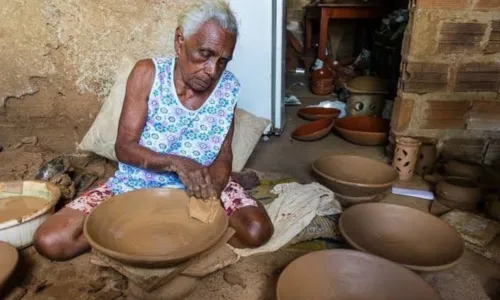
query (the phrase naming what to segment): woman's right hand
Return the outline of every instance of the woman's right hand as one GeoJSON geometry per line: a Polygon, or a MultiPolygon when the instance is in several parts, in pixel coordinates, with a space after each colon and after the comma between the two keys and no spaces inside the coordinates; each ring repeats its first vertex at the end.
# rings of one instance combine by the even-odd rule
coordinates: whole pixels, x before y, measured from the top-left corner
{"type": "Polygon", "coordinates": [[[172,163],[171,167],[169,170],[177,173],[180,179],[186,187],[186,191],[189,196],[194,196],[200,199],[208,199],[213,197],[217,197],[217,195],[209,173],[208,168],[191,159],[182,157],[177,157],[172,163]]]}

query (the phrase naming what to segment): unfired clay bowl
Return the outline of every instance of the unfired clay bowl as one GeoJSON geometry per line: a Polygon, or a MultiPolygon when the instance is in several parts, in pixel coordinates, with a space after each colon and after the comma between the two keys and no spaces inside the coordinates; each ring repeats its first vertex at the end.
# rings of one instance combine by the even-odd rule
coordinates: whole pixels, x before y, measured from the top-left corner
{"type": "Polygon", "coordinates": [[[0,241],[0,290],[12,274],[15,269],[19,259],[19,255],[18,254],[17,249],[8,243],[0,241]]]}
{"type": "Polygon", "coordinates": [[[378,202],[382,200],[383,196],[382,195],[378,195],[359,197],[354,197],[342,195],[338,193],[335,193],[335,199],[339,201],[342,206],[342,207],[347,208],[352,206],[361,204],[366,203],[378,202]]]}
{"type": "Polygon", "coordinates": [[[340,231],[349,244],[356,249],[376,255],[404,265],[411,269],[419,271],[437,271],[450,268],[457,264],[464,251],[464,243],[459,233],[452,227],[435,216],[409,207],[384,203],[368,203],[351,207],[342,214],[339,223],[340,231]]]}
{"type": "Polygon", "coordinates": [[[324,118],[336,118],[341,114],[340,110],[332,108],[314,107],[308,107],[304,108],[300,108],[298,112],[298,116],[306,120],[315,121],[313,120],[318,120],[324,118]]]}
{"type": "Polygon", "coordinates": [[[188,206],[189,198],[185,191],[176,189],[142,189],[119,195],[112,198],[100,205],[90,213],[85,222],[84,231],[85,236],[93,248],[114,259],[126,264],[150,268],[169,266],[186,260],[210,248],[222,237],[228,227],[228,219],[222,207],[218,212],[214,222],[207,224],[188,216],[188,206]]]}
{"type": "Polygon", "coordinates": [[[299,127],[292,133],[292,137],[297,140],[304,141],[312,141],[320,139],[324,137],[331,132],[334,125],[334,119],[330,118],[323,119],[317,120],[299,127]]]}
{"type": "Polygon", "coordinates": [[[349,155],[334,155],[320,158],[315,161],[312,166],[314,171],[321,179],[324,183],[336,193],[347,196],[354,197],[364,197],[373,196],[384,192],[390,188],[394,182],[398,181],[398,174],[391,166],[379,161],[367,158],[349,155]]]}
{"type": "Polygon", "coordinates": [[[373,146],[386,144],[390,127],[390,121],[384,119],[379,117],[359,116],[354,117],[348,117],[335,121],[335,129],[343,138],[352,143],[360,145],[373,146]]]}
{"type": "Polygon", "coordinates": [[[456,208],[464,210],[473,210],[476,208],[481,197],[481,190],[476,182],[470,179],[463,177],[445,177],[436,184],[436,193],[440,200],[441,203],[451,208],[456,208]]]}
{"type": "Polygon", "coordinates": [[[400,265],[379,257],[366,253],[350,250],[341,249],[315,252],[303,256],[292,262],[282,273],[277,283],[277,300],[345,300],[349,299],[364,300],[383,300],[392,299],[419,300],[423,299],[430,300],[437,300],[441,298],[432,287],[416,274],[400,265]]]}
{"type": "Polygon", "coordinates": [[[458,161],[456,160],[451,160],[446,163],[444,167],[446,174],[450,176],[462,177],[466,177],[473,180],[478,180],[481,176],[483,172],[483,169],[481,165],[472,163],[458,161]]]}

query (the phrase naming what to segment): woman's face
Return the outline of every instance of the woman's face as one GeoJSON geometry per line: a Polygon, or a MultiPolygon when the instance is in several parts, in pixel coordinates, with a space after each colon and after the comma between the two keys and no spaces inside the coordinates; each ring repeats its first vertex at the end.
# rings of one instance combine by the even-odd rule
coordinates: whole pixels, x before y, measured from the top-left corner
{"type": "Polygon", "coordinates": [[[232,58],[233,53],[236,42],[236,36],[224,30],[214,21],[208,21],[201,26],[198,31],[187,39],[183,37],[182,29],[178,28],[176,32],[175,46],[178,57],[177,63],[184,81],[191,89],[197,92],[204,92],[218,82],[218,80],[225,69],[228,63],[232,58]]]}

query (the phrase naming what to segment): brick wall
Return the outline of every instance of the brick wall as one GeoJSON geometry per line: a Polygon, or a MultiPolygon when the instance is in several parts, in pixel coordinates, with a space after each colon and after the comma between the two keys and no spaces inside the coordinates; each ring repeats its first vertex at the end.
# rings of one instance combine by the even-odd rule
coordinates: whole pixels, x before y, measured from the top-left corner
{"type": "Polygon", "coordinates": [[[412,0],[410,4],[411,16],[402,49],[403,60],[398,95],[394,107],[392,122],[392,129],[395,134],[439,139],[442,150],[442,155],[448,157],[458,156],[489,163],[500,158],[500,0],[412,0]]]}

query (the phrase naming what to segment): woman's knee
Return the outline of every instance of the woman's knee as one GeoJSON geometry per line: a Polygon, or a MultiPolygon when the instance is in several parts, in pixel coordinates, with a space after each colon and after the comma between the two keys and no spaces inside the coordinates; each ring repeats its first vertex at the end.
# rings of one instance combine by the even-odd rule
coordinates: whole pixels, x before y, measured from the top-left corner
{"type": "Polygon", "coordinates": [[[61,261],[69,259],[65,257],[65,248],[68,242],[63,240],[59,234],[56,231],[48,229],[42,224],[35,233],[33,240],[33,243],[38,253],[48,259],[56,261],[61,261]]]}
{"type": "Polygon", "coordinates": [[[247,227],[247,231],[244,235],[242,241],[246,246],[250,248],[254,248],[259,247],[267,243],[272,236],[274,232],[274,228],[272,224],[268,219],[264,218],[260,218],[258,219],[252,220],[248,223],[247,227]]]}

